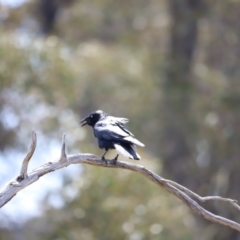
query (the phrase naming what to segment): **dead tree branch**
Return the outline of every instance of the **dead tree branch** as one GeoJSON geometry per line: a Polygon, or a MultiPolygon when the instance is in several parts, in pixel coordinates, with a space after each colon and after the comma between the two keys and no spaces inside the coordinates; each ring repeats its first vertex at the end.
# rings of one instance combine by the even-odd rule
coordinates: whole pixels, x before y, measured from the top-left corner
{"type": "Polygon", "coordinates": [[[0,192],[0,207],[4,206],[12,198],[21,190],[25,188],[37,180],[44,175],[56,170],[66,167],[72,164],[87,164],[102,167],[127,169],[142,174],[142,175],[178,198],[192,210],[199,215],[213,222],[227,226],[240,232],[240,224],[224,217],[213,214],[198,204],[193,198],[194,198],[201,202],[212,200],[224,201],[230,203],[240,211],[240,206],[238,205],[236,200],[214,196],[202,197],[183,186],[170,180],[165,179],[146,168],[140,165],[132,163],[120,161],[115,162],[111,160],[104,160],[92,154],[87,153],[83,154],[66,155],[65,142],[65,134],[63,134],[61,152],[59,160],[49,162],[41,166],[27,174],[28,164],[34,152],[36,145],[36,134],[33,130],[32,137],[32,143],[26,156],[23,161],[22,167],[20,172],[20,176],[6,184],[0,192]]]}
{"type": "Polygon", "coordinates": [[[35,150],[37,142],[37,138],[36,133],[35,131],[32,131],[32,141],[27,154],[23,161],[22,166],[20,171],[20,175],[17,178],[18,181],[20,181],[24,179],[25,178],[27,178],[27,174],[28,166],[30,160],[35,150]]]}

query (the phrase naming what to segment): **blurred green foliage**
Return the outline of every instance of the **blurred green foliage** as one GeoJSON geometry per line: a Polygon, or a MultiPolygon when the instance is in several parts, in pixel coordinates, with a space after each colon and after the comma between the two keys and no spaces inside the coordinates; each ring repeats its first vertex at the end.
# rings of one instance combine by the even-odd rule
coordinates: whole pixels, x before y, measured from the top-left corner
{"type": "Polygon", "coordinates": [[[90,167],[85,167],[83,175],[78,178],[70,179],[60,193],[52,193],[46,198],[43,208],[47,218],[40,218],[32,219],[27,223],[24,232],[25,239],[41,239],[45,238],[56,239],[137,239],[159,239],[159,233],[163,239],[178,239],[179,235],[183,239],[187,239],[191,237],[190,231],[185,231],[185,228],[190,228],[195,226],[195,222],[191,216],[187,214],[188,210],[174,198],[170,199],[168,195],[160,189],[155,188],[154,184],[147,181],[140,175],[126,171],[102,169],[90,167]],[[47,203],[49,198],[56,198],[56,195],[60,195],[66,201],[64,207],[59,209],[55,209],[47,203]],[[171,226],[177,226],[178,231],[171,231],[171,226]],[[173,217],[168,217],[170,213],[173,217]],[[184,221],[179,220],[184,218],[184,221]]]}
{"type": "MultiPolygon", "coordinates": [[[[114,115],[130,118],[129,128],[142,141],[146,144],[146,148],[139,150],[143,158],[140,163],[151,168],[157,172],[181,183],[202,195],[218,195],[239,199],[239,128],[240,124],[239,45],[240,38],[239,25],[239,17],[240,5],[239,1],[195,1],[204,3],[194,15],[197,20],[197,36],[186,82],[179,81],[185,76],[176,61],[174,66],[169,64],[177,59],[170,59],[171,39],[170,30],[174,22],[167,2],[154,0],[150,1],[72,1],[67,4],[63,0],[59,2],[57,18],[50,35],[38,36],[41,25],[38,1],[28,1],[18,8],[12,9],[1,6],[0,63],[0,147],[2,151],[12,148],[23,147],[32,128],[52,138],[58,138],[63,132],[67,133],[69,151],[78,150],[101,154],[96,146],[96,142],[90,129],[78,129],[78,120],[94,110],[101,109],[114,115]],[[173,155],[166,161],[166,155],[174,149],[173,155]],[[172,67],[175,75],[166,74],[172,67]],[[166,126],[169,130],[169,139],[165,133],[166,126]],[[174,76],[170,84],[168,76],[174,76]]],[[[197,239],[238,239],[237,233],[230,229],[193,217],[181,203],[136,174],[118,170],[85,167],[81,175],[69,179],[65,178],[65,183],[61,192],[48,193],[42,204],[42,216],[31,220],[21,227],[18,234],[27,239],[197,239]],[[57,195],[64,203],[62,207],[56,209],[49,199],[53,199],[57,195]]],[[[231,207],[221,203],[210,203],[203,205],[214,212],[240,222],[239,214],[231,207]]],[[[188,1],[182,0],[178,2],[183,14],[188,1]]],[[[9,238],[5,229],[0,231],[4,239],[12,239],[13,235],[9,238]]],[[[181,18],[178,34],[184,33],[181,18]]],[[[15,229],[10,229],[8,234],[15,233],[15,229]]]]}

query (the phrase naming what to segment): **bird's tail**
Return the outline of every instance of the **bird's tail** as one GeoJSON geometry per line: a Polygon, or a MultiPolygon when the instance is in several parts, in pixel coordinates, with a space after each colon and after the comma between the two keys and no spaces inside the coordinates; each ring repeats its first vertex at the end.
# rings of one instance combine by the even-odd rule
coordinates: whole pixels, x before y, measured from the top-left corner
{"type": "Polygon", "coordinates": [[[131,159],[139,160],[141,159],[140,157],[135,150],[133,146],[129,144],[125,144],[121,142],[122,143],[115,143],[114,146],[118,154],[122,155],[131,159]]]}

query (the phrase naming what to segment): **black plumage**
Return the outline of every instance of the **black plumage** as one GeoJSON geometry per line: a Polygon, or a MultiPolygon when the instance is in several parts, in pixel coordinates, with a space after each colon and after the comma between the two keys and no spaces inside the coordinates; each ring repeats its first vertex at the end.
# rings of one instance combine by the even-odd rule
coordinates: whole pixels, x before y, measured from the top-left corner
{"type": "Polygon", "coordinates": [[[102,157],[103,160],[105,155],[109,149],[115,149],[117,152],[117,156],[114,158],[115,162],[120,154],[131,159],[140,160],[140,157],[136,151],[136,145],[144,147],[144,144],[137,140],[134,136],[130,131],[126,129],[124,125],[128,122],[129,119],[110,116],[106,113],[101,110],[97,110],[89,115],[89,116],[81,120],[80,122],[82,126],[87,125],[93,127],[94,134],[98,141],[98,145],[100,149],[105,149],[105,152],[102,157]]]}

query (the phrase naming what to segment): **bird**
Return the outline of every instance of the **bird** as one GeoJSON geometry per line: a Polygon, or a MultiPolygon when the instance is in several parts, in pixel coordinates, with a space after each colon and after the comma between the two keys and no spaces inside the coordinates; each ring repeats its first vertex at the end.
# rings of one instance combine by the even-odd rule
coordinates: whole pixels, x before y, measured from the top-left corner
{"type": "Polygon", "coordinates": [[[143,147],[146,146],[134,137],[134,136],[124,125],[130,121],[127,118],[115,117],[108,114],[101,110],[97,110],[97,111],[90,113],[91,114],[80,121],[81,126],[90,125],[93,129],[94,135],[98,141],[98,145],[100,149],[105,149],[105,151],[101,158],[105,161],[105,156],[107,152],[111,149],[115,149],[117,153],[116,157],[112,160],[115,162],[117,161],[119,154],[130,159],[140,160],[140,156],[136,151],[136,145],[143,147]]]}

